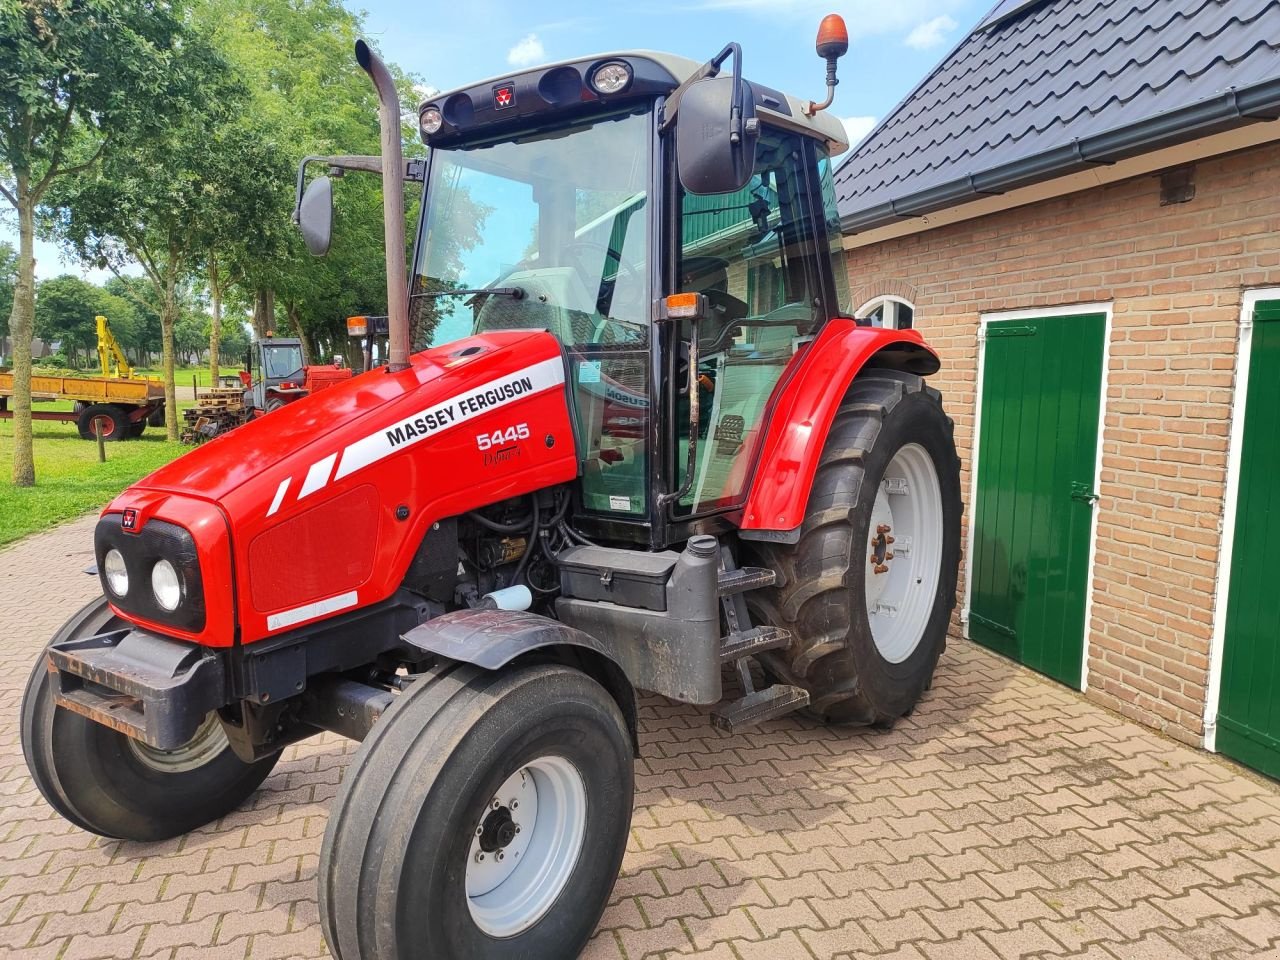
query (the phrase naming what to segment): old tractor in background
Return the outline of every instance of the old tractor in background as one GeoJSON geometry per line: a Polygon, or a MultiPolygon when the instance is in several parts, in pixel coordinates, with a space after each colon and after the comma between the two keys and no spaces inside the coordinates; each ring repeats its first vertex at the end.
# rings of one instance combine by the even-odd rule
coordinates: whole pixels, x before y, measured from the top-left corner
{"type": "MultiPolygon", "coordinates": [[[[799,710],[817,722],[889,725],[911,711],[931,682],[955,600],[962,500],[951,422],[925,379],[940,363],[918,332],[859,325],[841,260],[831,158],[846,149],[844,125],[826,113],[847,37],[839,17],[826,18],[818,35],[829,78],[825,104],[806,102],[745,79],[736,43],[704,63],[642,50],[568,60],[431,96],[418,112],[428,158],[405,164],[393,78],[363,41],[355,53],[381,95],[382,157],[323,159],[327,167],[382,173],[388,279],[388,362],[205,444],[126,490],[103,511],[94,538],[104,596],[72,616],[37,660],[23,701],[21,731],[27,765],[46,800],[72,823],[105,836],[147,841],[174,836],[226,815],[262,783],[286,745],[327,729],[361,741],[330,814],[318,871],[324,936],[339,960],[574,957],[588,940],[607,903],[627,843],[638,740],[636,689],[712,708],[712,722],[730,731],[799,710]],[[421,182],[424,197],[410,279],[405,268],[403,190],[421,182]],[[414,353],[410,326],[433,338],[414,353]]],[[[307,178],[302,164],[297,219],[314,254],[327,250],[333,209],[330,177],[307,178]]]]}
{"type": "Polygon", "coordinates": [[[351,379],[354,373],[340,356],[331,364],[304,364],[301,339],[269,336],[252,340],[244,359],[244,367],[235,377],[223,376],[218,385],[202,390],[196,389],[194,406],[183,410],[185,425],[181,438],[184,443],[202,443],[295,401],[351,379]]]}

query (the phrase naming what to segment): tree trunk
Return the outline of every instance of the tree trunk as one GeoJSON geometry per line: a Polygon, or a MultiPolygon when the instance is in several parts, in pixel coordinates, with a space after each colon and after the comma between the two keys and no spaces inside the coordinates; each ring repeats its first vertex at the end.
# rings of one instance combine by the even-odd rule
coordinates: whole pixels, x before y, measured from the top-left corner
{"type": "Polygon", "coordinates": [[[222,310],[220,277],[216,258],[211,257],[209,267],[209,282],[211,299],[212,315],[210,330],[209,353],[209,362],[211,374],[211,385],[217,387],[220,370],[220,340],[222,328],[222,310]]]}
{"type": "Polygon", "coordinates": [[[287,316],[294,334],[300,341],[302,357],[304,366],[311,366],[313,362],[311,348],[307,337],[302,327],[299,314],[293,302],[286,302],[285,308],[287,316]]]}
{"type": "Polygon", "coordinates": [[[175,292],[175,277],[170,273],[166,280],[161,312],[162,346],[162,371],[165,395],[165,421],[167,440],[177,441],[179,437],[178,410],[176,396],[174,331],[177,311],[175,292]]]}
{"type": "Polygon", "coordinates": [[[253,318],[254,336],[260,339],[274,334],[274,289],[261,289],[256,291],[253,318]]]}
{"type": "Polygon", "coordinates": [[[16,179],[19,221],[19,263],[10,318],[13,358],[13,421],[14,439],[12,469],[12,483],[20,488],[34,486],[35,478],[32,437],[31,400],[32,349],[34,314],[34,198],[30,196],[29,174],[18,173],[16,179]]]}

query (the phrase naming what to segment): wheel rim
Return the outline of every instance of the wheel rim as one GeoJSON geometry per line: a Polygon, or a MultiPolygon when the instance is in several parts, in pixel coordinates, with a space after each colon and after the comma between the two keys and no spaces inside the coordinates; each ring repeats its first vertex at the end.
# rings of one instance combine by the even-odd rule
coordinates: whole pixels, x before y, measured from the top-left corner
{"type": "Polygon", "coordinates": [[[585,783],[577,768],[564,757],[546,755],[530,762],[508,778],[474,820],[466,871],[466,894],[472,919],[483,932],[495,938],[509,938],[531,927],[547,913],[565,887],[577,863],[583,843],[587,805],[585,783]]]}
{"type": "Polygon", "coordinates": [[[113,418],[105,415],[96,415],[90,419],[90,431],[92,435],[96,437],[100,429],[102,438],[109,438],[115,431],[115,422],[113,418]]]}
{"type": "Polygon", "coordinates": [[[934,607],[940,573],[943,532],[942,496],[937,471],[927,451],[918,444],[906,444],[893,456],[877,492],[868,533],[865,586],[867,614],[874,642],[883,659],[898,664],[911,656],[919,645],[934,607]]]}
{"type": "Polygon", "coordinates": [[[224,728],[215,713],[210,713],[190,740],[185,744],[171,751],[163,751],[129,737],[128,744],[133,753],[144,765],[163,773],[175,774],[190,771],[204,766],[229,747],[229,743],[224,728]]]}

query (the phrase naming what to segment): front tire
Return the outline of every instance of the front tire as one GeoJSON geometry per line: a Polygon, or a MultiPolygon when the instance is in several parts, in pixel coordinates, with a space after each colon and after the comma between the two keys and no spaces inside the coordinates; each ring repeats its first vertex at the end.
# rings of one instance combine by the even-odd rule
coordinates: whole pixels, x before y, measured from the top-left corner
{"type": "MultiPolygon", "coordinates": [[[[235,756],[216,717],[213,713],[189,743],[171,752],[155,750],[105,726],[56,705],[45,651],[41,651],[27,684],[21,711],[21,746],[34,783],[49,804],[66,819],[85,830],[109,838],[152,842],[177,836],[230,813],[252,794],[275,766],[277,754],[248,765],[235,756]]],[[[54,642],[91,636],[121,627],[125,623],[112,614],[104,598],[96,599],[77,612],[54,637],[54,642]]]]}
{"type": "Polygon", "coordinates": [[[757,619],[789,629],[794,637],[789,649],[760,656],[769,673],[810,691],[810,713],[827,722],[888,726],[911,711],[931,683],[955,603],[960,544],[960,477],[951,421],[942,410],[940,394],[914,374],[875,368],[855,378],[837,413],[820,459],[797,544],[749,544],[755,562],[779,571],[779,585],[748,595],[757,619]]]}
{"type": "Polygon", "coordinates": [[[579,955],[605,908],[625,850],[634,798],[630,739],[621,711],[602,686],[578,670],[554,665],[534,665],[493,673],[450,663],[420,677],[380,720],[350,767],[330,816],[321,855],[319,900],[325,939],[337,960],[570,958],[579,955]]]}

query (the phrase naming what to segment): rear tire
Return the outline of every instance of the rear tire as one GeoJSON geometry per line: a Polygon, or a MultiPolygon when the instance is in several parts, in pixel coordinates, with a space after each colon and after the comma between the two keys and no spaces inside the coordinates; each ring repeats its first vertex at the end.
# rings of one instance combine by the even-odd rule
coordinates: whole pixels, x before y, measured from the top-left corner
{"type": "Polygon", "coordinates": [[[121,441],[129,436],[130,423],[127,412],[120,407],[110,404],[93,404],[86,407],[81,411],[77,420],[77,429],[82,439],[96,440],[95,424],[100,424],[104,441],[121,441]]]}
{"type": "Polygon", "coordinates": [[[143,435],[148,425],[146,418],[132,422],[130,425],[128,436],[132,438],[137,438],[143,435]]]}
{"type": "Polygon", "coordinates": [[[575,957],[587,943],[605,908],[625,851],[633,801],[631,742],[622,713],[605,688],[581,672],[561,666],[535,665],[493,673],[450,663],[421,676],[378,722],[349,769],[330,815],[320,859],[319,900],[325,938],[336,960],[575,957]]]}
{"type": "MultiPolygon", "coordinates": [[[[21,744],[26,763],[36,786],[55,811],[80,828],[105,837],[138,841],[157,841],[180,835],[231,812],[252,794],[275,766],[277,754],[248,765],[235,756],[214,714],[188,745],[171,752],[156,751],[118,732],[56,705],[44,650],[30,675],[21,709],[21,744]]],[[[118,628],[125,623],[113,615],[103,597],[80,609],[55,636],[53,642],[91,636],[118,628]]]]}
{"type": "Polygon", "coordinates": [[[794,637],[789,648],[759,657],[770,674],[810,691],[809,713],[827,722],[888,726],[911,712],[931,682],[955,603],[960,544],[960,478],[951,420],[943,412],[940,395],[915,374],[877,368],[861,374],[850,387],[828,433],[796,545],[743,542],[752,562],[777,570],[779,584],[747,595],[756,619],[789,629],[794,637]]]}

